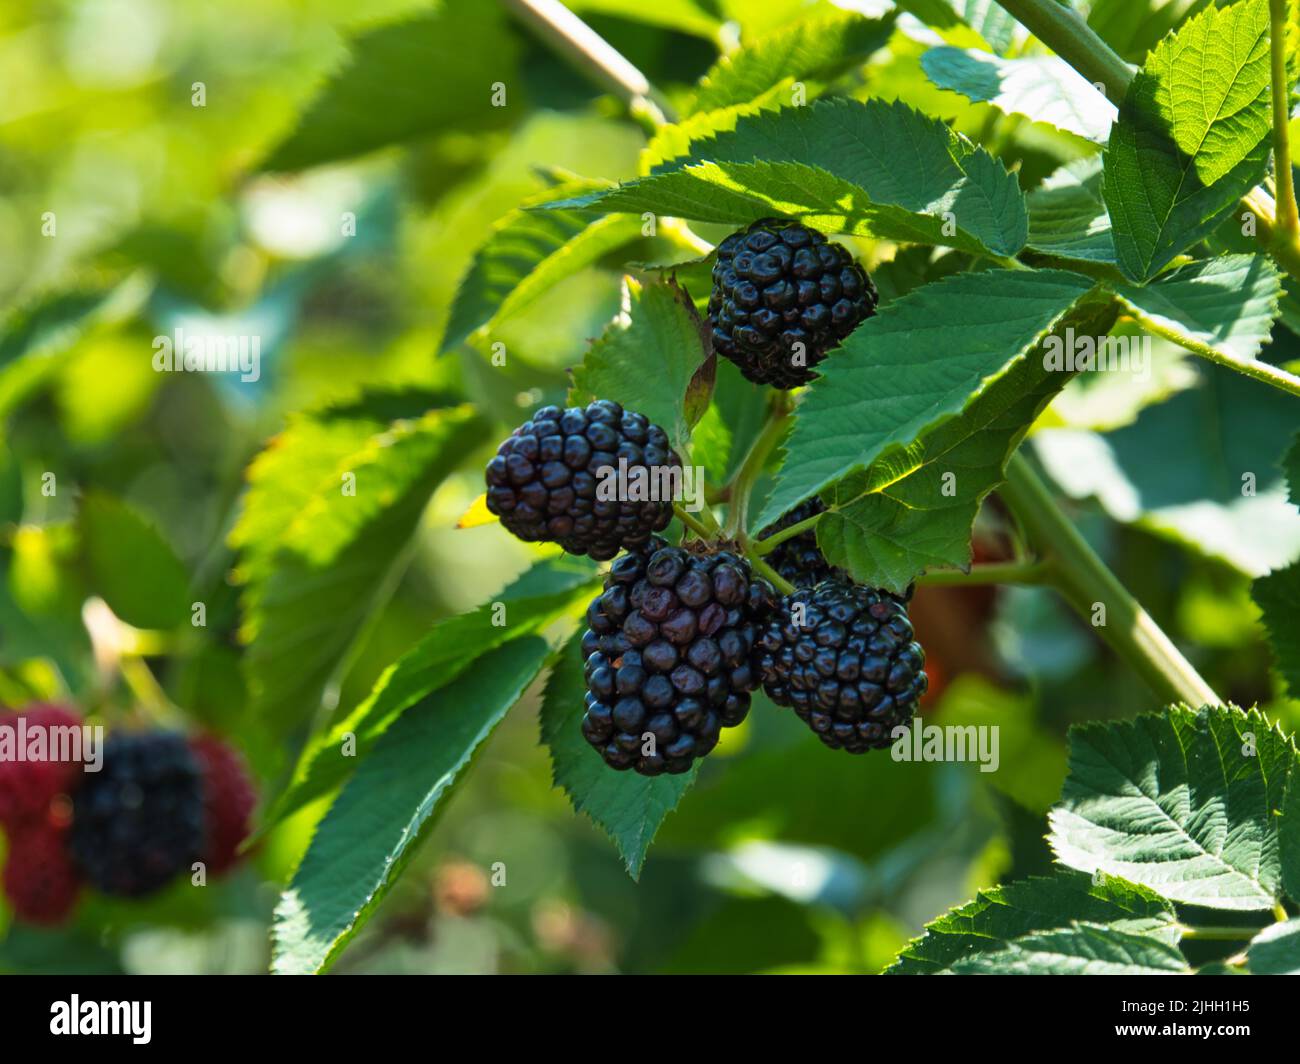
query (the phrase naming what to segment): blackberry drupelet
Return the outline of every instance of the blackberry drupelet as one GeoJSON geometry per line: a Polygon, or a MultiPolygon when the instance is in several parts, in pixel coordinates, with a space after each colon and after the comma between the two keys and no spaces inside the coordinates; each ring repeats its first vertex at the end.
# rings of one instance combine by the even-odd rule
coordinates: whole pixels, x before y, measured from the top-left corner
{"type": "Polygon", "coordinates": [[[812,368],[875,310],[879,298],[874,284],[845,247],[829,242],[824,234],[793,221],[769,218],[757,221],[746,230],[729,235],[718,246],[708,313],[714,349],[735,363],[749,381],[789,389],[813,380],[812,368]],[[797,365],[794,358],[796,343],[803,343],[803,359],[797,365]]]}
{"type": "Polygon", "coordinates": [[[911,720],[927,685],[922,648],[915,641],[905,604],[883,591],[833,580],[798,590],[784,600],[759,637],[756,658],[764,690],[776,704],[791,707],[829,747],[859,753],[892,745],[892,729],[911,720]]]}
{"type": "Polygon", "coordinates": [[[687,771],[695,759],[707,755],[716,745],[722,728],[738,725],[747,715],[758,677],[752,662],[756,637],[775,607],[775,594],[768,582],[753,576],[748,561],[727,550],[709,553],[668,545],[657,537],[643,549],[619,557],[606,576],[604,591],[591,602],[587,615],[589,628],[582,641],[587,692],[582,734],[611,767],[650,776],[687,771]]]}
{"type": "Polygon", "coordinates": [[[154,892],[200,857],[204,841],[204,803],[200,767],[185,737],[174,733],[159,732],[110,736],[105,744],[102,770],[88,775],[73,797],[73,820],[69,840],[73,859],[87,882],[108,895],[139,896],[154,892]]]}
{"type": "Polygon", "coordinates": [[[672,520],[671,498],[637,498],[636,479],[643,476],[642,488],[663,482],[680,463],[661,427],[609,400],[597,400],[582,408],[543,407],[501,444],[486,470],[486,506],[510,532],[524,541],[556,542],[569,552],[608,561],[622,549],[640,547],[672,520]],[[620,470],[620,459],[626,463],[628,489],[614,498],[599,498],[597,487],[604,470],[620,470]]]}
{"type": "MultiPolygon", "coordinates": [[[[781,543],[766,556],[766,560],[784,578],[797,588],[813,587],[825,579],[833,578],[847,582],[848,578],[844,571],[828,564],[817,544],[815,529],[809,529],[781,543]]],[[[785,513],[781,518],[761,531],[757,537],[761,540],[823,512],[826,506],[815,496],[785,513]]]]}

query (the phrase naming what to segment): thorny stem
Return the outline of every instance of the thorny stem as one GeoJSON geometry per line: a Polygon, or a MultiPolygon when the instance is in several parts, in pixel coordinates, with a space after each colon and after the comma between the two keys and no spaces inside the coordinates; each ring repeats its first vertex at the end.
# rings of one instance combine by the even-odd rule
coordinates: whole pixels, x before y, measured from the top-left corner
{"type": "Polygon", "coordinates": [[[1297,209],[1289,146],[1290,94],[1287,69],[1286,38],[1288,0],[1270,0],[1270,40],[1275,184],[1276,190],[1276,218],[1278,229],[1288,242],[1294,243],[1300,231],[1300,219],[1297,209]]]}
{"type": "MultiPolygon", "coordinates": [[[[996,0],[999,4],[1040,40],[1088,80],[1101,88],[1116,107],[1120,106],[1135,75],[1133,69],[1093,30],[1073,10],[1056,0],[996,0]]],[[[1255,188],[1241,200],[1241,207],[1255,216],[1255,239],[1289,275],[1300,279],[1300,236],[1286,232],[1276,219],[1272,199],[1263,188],[1255,188]]]]}
{"type": "Polygon", "coordinates": [[[1034,548],[1052,564],[1053,584],[1084,619],[1094,625],[1099,635],[1140,674],[1163,700],[1197,706],[1221,703],[1219,698],[1158,625],[1103,562],[1056,503],[1048,489],[1023,456],[1016,453],[1007,465],[1007,478],[999,493],[1023,526],[1034,548]]]}

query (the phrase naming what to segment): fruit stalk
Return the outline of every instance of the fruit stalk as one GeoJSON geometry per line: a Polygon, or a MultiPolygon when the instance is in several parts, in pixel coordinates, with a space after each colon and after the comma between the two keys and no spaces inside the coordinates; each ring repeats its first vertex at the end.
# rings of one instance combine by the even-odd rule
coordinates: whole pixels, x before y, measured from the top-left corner
{"type": "Polygon", "coordinates": [[[1093,625],[1101,637],[1138,672],[1163,700],[1199,706],[1222,702],[1159,626],[1115,576],[1060,509],[1048,489],[1023,456],[1016,454],[1011,457],[1000,493],[1026,531],[1032,545],[1052,565],[1052,582],[1083,618],[1093,625]],[[1105,606],[1103,623],[1093,623],[1098,605],[1105,606]]]}

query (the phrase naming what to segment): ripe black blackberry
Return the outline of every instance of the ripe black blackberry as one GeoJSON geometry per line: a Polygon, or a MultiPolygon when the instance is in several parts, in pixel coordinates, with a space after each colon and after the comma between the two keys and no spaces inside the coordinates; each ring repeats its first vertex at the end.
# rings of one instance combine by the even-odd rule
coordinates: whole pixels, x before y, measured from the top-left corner
{"type": "Polygon", "coordinates": [[[651,776],[683,772],[715,747],[722,728],[738,725],[746,716],[759,678],[751,663],[756,637],[775,606],[775,593],[766,581],[753,576],[748,561],[729,551],[704,552],[670,545],[657,537],[643,549],[619,557],[606,576],[604,591],[591,602],[587,615],[589,628],[582,641],[587,692],[582,734],[611,767],[651,776]]]}
{"type": "Polygon", "coordinates": [[[112,735],[105,743],[101,771],[88,773],[73,796],[73,819],[68,842],[73,860],[89,883],[106,894],[132,897],[144,895],[160,888],[199,857],[204,839],[204,810],[200,768],[185,737],[173,732],[112,735]]]}
{"type": "Polygon", "coordinates": [[[613,558],[621,548],[636,548],[667,526],[672,516],[671,498],[650,499],[636,488],[638,476],[647,478],[640,486],[665,485],[671,469],[681,466],[663,429],[612,401],[599,399],[582,408],[543,407],[501,444],[486,470],[486,506],[514,536],[529,542],[556,542],[569,552],[603,560],[613,558]],[[618,471],[622,459],[630,476],[614,498],[598,498],[598,483],[607,470],[618,471]]]}
{"type": "MultiPolygon", "coordinates": [[[[810,529],[782,542],[767,555],[765,560],[784,578],[797,588],[813,587],[825,579],[833,578],[847,582],[848,578],[844,571],[829,565],[817,544],[815,529],[810,529]]],[[[761,531],[758,538],[764,539],[823,512],[826,506],[815,496],[785,513],[781,518],[761,531]]]]}
{"type": "Polygon", "coordinates": [[[911,720],[927,685],[922,647],[914,641],[906,606],[893,595],[874,589],[830,579],[813,588],[800,589],[786,597],[759,637],[756,659],[764,691],[778,704],[791,707],[829,747],[856,753],[892,745],[892,729],[911,720]]]}
{"type": "Polygon", "coordinates": [[[813,380],[812,367],[875,311],[879,294],[868,276],[843,246],[829,242],[824,234],[793,221],[769,218],[757,221],[746,230],[729,235],[718,246],[708,313],[714,349],[735,363],[749,381],[790,389],[813,380]],[[803,359],[796,365],[795,344],[803,344],[803,359]]]}

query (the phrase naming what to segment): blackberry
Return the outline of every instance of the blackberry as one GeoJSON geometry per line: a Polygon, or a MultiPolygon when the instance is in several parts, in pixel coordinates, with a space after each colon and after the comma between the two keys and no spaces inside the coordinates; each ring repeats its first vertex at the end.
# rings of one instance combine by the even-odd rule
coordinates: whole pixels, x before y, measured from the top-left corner
{"type": "Polygon", "coordinates": [[[640,547],[672,520],[672,502],[665,492],[644,490],[656,485],[670,487],[681,466],[663,429],[612,401],[599,399],[582,408],[541,407],[501,445],[486,469],[486,506],[514,536],[529,542],[556,542],[572,554],[588,554],[596,560],[611,560],[621,548],[640,547]],[[597,489],[602,478],[620,470],[623,461],[628,475],[614,498],[597,489]]]}
{"type": "Polygon", "coordinates": [[[709,553],[669,546],[656,536],[644,549],[621,556],[607,573],[603,592],[592,601],[587,612],[588,628],[582,641],[587,691],[582,734],[611,767],[650,776],[687,771],[695,759],[711,752],[723,728],[740,724],[746,716],[759,678],[752,661],[756,637],[775,606],[775,593],[767,582],[753,576],[748,561],[726,549],[709,553]]]}
{"type": "Polygon", "coordinates": [[[856,753],[891,746],[893,728],[910,721],[927,686],[922,648],[915,641],[905,604],[886,592],[830,579],[813,588],[800,589],[788,596],[760,635],[755,655],[764,690],[776,704],[791,707],[829,747],[856,753]]]}
{"type": "MultiPolygon", "coordinates": [[[[829,565],[817,544],[815,529],[810,529],[780,543],[765,558],[778,573],[797,588],[813,587],[822,581],[831,578],[848,582],[848,578],[844,571],[829,565]]],[[[775,522],[761,531],[758,538],[764,539],[823,512],[826,506],[815,496],[790,510],[775,522]]]]}
{"type": "Polygon", "coordinates": [[[15,915],[28,923],[54,926],[64,923],[75,906],[81,889],[80,878],[68,855],[63,830],[44,824],[29,824],[9,831],[7,856],[0,882],[5,896],[15,915]]]}
{"type": "Polygon", "coordinates": [[[714,349],[735,363],[750,381],[789,389],[813,380],[812,367],[875,311],[879,294],[868,276],[843,246],[829,242],[824,234],[793,221],[769,218],[757,221],[746,230],[729,235],[718,246],[708,313],[714,349]],[[795,344],[803,344],[803,359],[795,361],[795,344]]]}
{"type": "Polygon", "coordinates": [[[256,787],[244,759],[236,749],[212,735],[203,735],[190,740],[190,749],[196,760],[201,774],[204,809],[204,841],[201,856],[210,875],[219,876],[237,864],[241,858],[239,848],[251,830],[251,817],[257,801],[256,787]]]}
{"type": "Polygon", "coordinates": [[[105,894],[136,897],[155,891],[200,857],[204,839],[204,803],[200,767],[185,737],[174,733],[161,732],[111,736],[105,743],[101,771],[89,773],[73,797],[73,819],[69,840],[72,857],[87,881],[105,894]]]}

